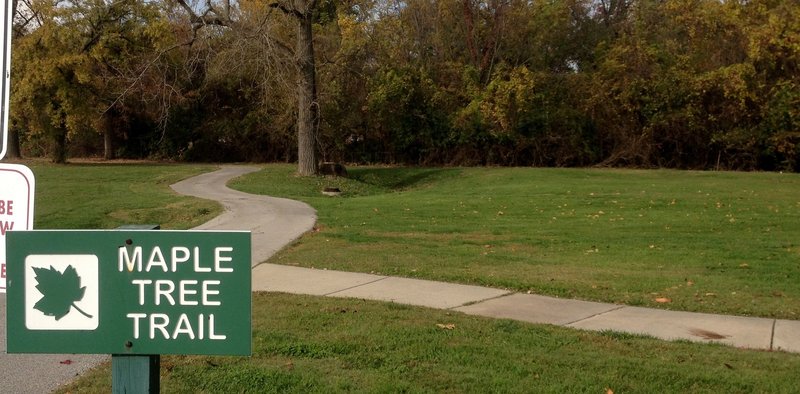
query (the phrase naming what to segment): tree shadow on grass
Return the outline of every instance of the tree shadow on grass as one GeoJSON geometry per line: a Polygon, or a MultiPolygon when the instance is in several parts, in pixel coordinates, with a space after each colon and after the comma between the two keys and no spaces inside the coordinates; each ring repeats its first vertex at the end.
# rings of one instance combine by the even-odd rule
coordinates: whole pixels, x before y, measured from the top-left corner
{"type": "Polygon", "coordinates": [[[461,173],[461,169],[449,168],[427,168],[405,167],[391,167],[387,168],[356,168],[348,171],[350,178],[357,181],[377,187],[392,191],[403,190],[421,186],[432,182],[456,177],[461,173]]]}

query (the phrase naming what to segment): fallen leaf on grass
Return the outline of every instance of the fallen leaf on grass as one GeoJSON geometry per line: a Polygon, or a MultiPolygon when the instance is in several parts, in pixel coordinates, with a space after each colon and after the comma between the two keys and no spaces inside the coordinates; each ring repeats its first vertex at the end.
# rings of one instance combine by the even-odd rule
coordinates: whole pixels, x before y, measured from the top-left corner
{"type": "Polygon", "coordinates": [[[669,298],[661,297],[657,298],[654,301],[658,303],[669,303],[672,301],[669,298]]]}
{"type": "Polygon", "coordinates": [[[448,330],[452,330],[455,329],[455,324],[451,324],[436,324],[437,327],[448,330]]]}
{"type": "Polygon", "coordinates": [[[614,394],[614,391],[612,389],[608,388],[606,388],[606,394],[614,394]]]}

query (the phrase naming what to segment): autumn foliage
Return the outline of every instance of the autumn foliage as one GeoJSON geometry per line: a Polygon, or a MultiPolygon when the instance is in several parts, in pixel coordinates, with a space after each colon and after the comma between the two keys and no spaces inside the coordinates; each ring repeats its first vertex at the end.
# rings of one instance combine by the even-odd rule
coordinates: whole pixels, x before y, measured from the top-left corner
{"type": "MultiPolygon", "coordinates": [[[[800,4],[791,0],[720,1],[716,0],[571,0],[551,2],[488,0],[330,1],[317,1],[313,28],[318,84],[318,147],[323,161],[425,165],[617,166],[798,171],[800,161],[800,4]]],[[[240,1],[231,26],[194,30],[183,12],[169,2],[74,0],[66,2],[32,2],[34,22],[18,14],[14,51],[12,126],[26,155],[50,155],[59,162],[71,154],[223,161],[297,161],[295,66],[279,45],[294,42],[292,24],[265,2],[240,1]]]]}

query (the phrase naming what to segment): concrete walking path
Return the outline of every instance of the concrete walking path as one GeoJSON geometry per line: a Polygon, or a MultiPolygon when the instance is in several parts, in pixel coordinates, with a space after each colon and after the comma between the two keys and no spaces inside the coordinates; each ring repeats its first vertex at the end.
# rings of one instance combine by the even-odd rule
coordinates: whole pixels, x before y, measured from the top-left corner
{"type": "Polygon", "coordinates": [[[610,330],[647,335],[667,340],[680,339],[701,342],[717,342],[744,348],[800,352],[800,321],[756,318],[661,310],[516,293],[505,290],[431,281],[260,263],[314,227],[315,211],[303,203],[263,196],[257,196],[228,189],[224,184],[229,179],[258,169],[250,167],[225,167],[219,171],[189,179],[173,186],[176,191],[192,190],[189,194],[199,197],[220,200],[230,211],[200,228],[218,228],[253,229],[253,290],[377,300],[456,311],[475,315],[562,326],[595,331],[610,330]],[[246,213],[237,213],[237,206],[245,207],[246,213]],[[224,222],[226,227],[216,227],[224,222]]]}
{"type": "Polygon", "coordinates": [[[222,214],[193,229],[198,230],[248,230],[252,232],[252,262],[254,266],[268,259],[278,251],[314,227],[316,220],[316,211],[305,203],[281,198],[253,195],[225,187],[228,180],[260,169],[256,167],[227,166],[217,171],[196,176],[171,185],[172,189],[180,194],[216,201],[222,204],[225,210],[222,214]]]}

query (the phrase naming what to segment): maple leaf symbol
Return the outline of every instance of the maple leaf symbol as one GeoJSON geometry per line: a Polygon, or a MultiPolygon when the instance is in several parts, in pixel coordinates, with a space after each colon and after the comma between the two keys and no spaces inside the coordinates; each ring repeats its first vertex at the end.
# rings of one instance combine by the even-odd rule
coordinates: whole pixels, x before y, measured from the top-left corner
{"type": "Polygon", "coordinates": [[[74,304],[83,298],[86,288],[81,286],[80,281],[80,277],[74,267],[70,265],[61,273],[52,266],[48,269],[44,268],[33,267],[37,284],[36,289],[40,291],[43,296],[33,307],[42,312],[47,316],[52,316],[59,320],[68,314],[71,308],[75,308],[79,312],[89,318],[93,318],[74,304]]]}

